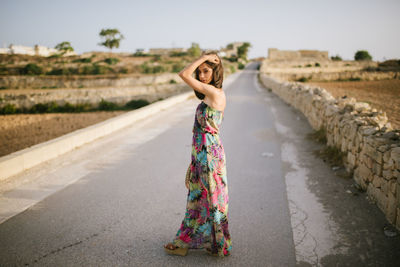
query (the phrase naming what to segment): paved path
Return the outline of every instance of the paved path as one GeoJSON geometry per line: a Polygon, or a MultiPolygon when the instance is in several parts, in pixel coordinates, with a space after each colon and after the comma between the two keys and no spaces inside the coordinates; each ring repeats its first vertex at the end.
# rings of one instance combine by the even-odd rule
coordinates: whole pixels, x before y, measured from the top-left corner
{"type": "Polygon", "coordinates": [[[226,88],[227,106],[221,130],[221,138],[226,153],[227,171],[230,201],[229,219],[233,250],[230,257],[220,259],[212,257],[202,250],[192,251],[185,257],[166,255],[162,245],[172,240],[184,216],[187,192],[184,183],[185,171],[190,161],[192,129],[195,109],[200,100],[194,99],[179,104],[152,117],[33,169],[16,177],[14,185],[3,185],[0,203],[7,203],[7,213],[0,216],[13,216],[0,225],[0,266],[16,265],[53,266],[265,266],[395,266],[400,245],[399,237],[387,238],[381,230],[387,221],[377,207],[367,202],[364,193],[356,193],[351,180],[340,178],[320,159],[313,155],[313,151],[323,146],[305,137],[312,131],[303,115],[257,84],[256,63],[252,63],[226,88]],[[13,217],[23,205],[31,206],[13,217]],[[17,187],[7,192],[3,189],[17,187]]]}

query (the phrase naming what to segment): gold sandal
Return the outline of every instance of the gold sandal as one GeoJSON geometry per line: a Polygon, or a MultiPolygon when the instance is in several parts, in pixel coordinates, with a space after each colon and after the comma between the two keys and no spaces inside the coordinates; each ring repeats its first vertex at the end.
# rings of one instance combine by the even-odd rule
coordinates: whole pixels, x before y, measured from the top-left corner
{"type": "Polygon", "coordinates": [[[178,247],[171,243],[168,243],[168,244],[164,246],[165,251],[169,254],[174,255],[186,256],[188,252],[188,247],[184,248],[178,247]],[[175,247],[175,249],[171,249],[167,247],[171,247],[171,245],[175,247]]]}

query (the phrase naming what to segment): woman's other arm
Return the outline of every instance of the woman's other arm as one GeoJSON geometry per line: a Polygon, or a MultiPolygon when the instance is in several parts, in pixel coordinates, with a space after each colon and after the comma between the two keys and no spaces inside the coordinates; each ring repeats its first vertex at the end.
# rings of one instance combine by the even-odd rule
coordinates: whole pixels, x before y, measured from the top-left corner
{"type": "Polygon", "coordinates": [[[203,83],[200,81],[192,77],[193,72],[197,69],[196,68],[204,62],[208,60],[218,63],[218,59],[216,56],[212,55],[203,55],[186,67],[180,72],[178,74],[190,87],[199,92],[211,98],[213,98],[213,94],[216,92],[215,87],[209,84],[203,83]]]}

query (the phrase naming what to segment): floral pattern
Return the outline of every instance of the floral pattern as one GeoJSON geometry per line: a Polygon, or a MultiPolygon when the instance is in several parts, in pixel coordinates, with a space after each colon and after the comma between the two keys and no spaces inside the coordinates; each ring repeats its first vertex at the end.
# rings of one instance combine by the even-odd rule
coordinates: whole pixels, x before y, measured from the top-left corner
{"type": "Polygon", "coordinates": [[[197,106],[193,129],[191,161],[188,171],[189,188],[185,215],[180,227],[172,243],[179,247],[187,247],[195,249],[202,248],[209,248],[220,256],[225,256],[229,254],[232,248],[231,237],[228,228],[228,201],[229,203],[226,165],[224,149],[219,134],[219,130],[225,113],[209,106],[203,101],[197,106]]]}

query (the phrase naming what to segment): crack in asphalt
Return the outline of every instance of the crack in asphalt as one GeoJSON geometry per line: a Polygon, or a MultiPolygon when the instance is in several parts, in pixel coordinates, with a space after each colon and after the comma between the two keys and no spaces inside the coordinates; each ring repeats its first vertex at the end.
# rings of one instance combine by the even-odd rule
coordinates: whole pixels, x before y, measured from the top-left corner
{"type": "Polygon", "coordinates": [[[294,237],[296,256],[305,260],[309,263],[315,265],[319,265],[319,259],[318,254],[316,250],[318,245],[318,243],[315,237],[307,231],[307,228],[305,223],[308,218],[308,214],[296,204],[293,200],[289,200],[289,203],[291,212],[292,224],[292,229],[297,233],[294,237]],[[307,247],[307,244],[304,244],[309,236],[313,241],[312,250],[309,251],[313,253],[310,255],[305,255],[308,253],[300,253],[306,251],[299,249],[302,248],[307,247]]]}
{"type": "Polygon", "coordinates": [[[123,220],[118,220],[109,226],[104,228],[99,231],[88,236],[80,240],[58,248],[50,251],[47,253],[43,255],[42,255],[36,259],[31,263],[26,263],[23,265],[28,266],[32,264],[36,264],[40,262],[42,260],[47,257],[58,253],[66,249],[77,246],[94,238],[100,235],[101,234],[111,230],[114,226],[121,222],[123,220]]]}

